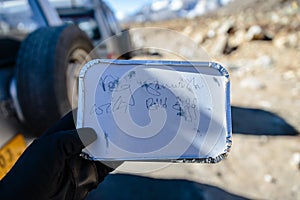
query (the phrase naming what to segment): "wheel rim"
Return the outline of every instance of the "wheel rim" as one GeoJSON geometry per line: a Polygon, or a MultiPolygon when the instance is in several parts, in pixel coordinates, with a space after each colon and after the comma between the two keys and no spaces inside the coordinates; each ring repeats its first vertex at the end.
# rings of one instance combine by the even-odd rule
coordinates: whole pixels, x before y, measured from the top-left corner
{"type": "Polygon", "coordinates": [[[66,77],[66,82],[68,99],[70,104],[72,108],[77,107],[78,97],[78,82],[79,74],[83,64],[91,59],[87,51],[78,48],[73,51],[70,56],[68,62],[66,77]]]}

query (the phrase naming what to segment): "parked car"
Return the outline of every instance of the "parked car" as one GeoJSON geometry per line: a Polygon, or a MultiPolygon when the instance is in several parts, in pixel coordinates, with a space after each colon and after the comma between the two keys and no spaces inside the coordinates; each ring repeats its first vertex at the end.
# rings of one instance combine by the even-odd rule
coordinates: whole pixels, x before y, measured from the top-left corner
{"type": "Polygon", "coordinates": [[[112,11],[106,3],[100,0],[3,0],[0,3],[0,138],[0,148],[0,178],[10,167],[9,163],[13,163],[21,153],[27,144],[21,136],[38,136],[49,127],[70,109],[72,102],[76,104],[76,90],[78,74],[83,63],[94,57],[119,58],[130,58],[131,43],[128,31],[122,30],[112,11]],[[18,132],[23,134],[14,137],[18,132]]]}

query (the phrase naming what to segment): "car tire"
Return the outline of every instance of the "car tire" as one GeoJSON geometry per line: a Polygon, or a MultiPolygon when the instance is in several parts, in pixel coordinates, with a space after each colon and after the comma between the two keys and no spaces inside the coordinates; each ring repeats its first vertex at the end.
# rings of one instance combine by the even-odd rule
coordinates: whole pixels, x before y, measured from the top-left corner
{"type": "Polygon", "coordinates": [[[70,57],[75,50],[80,50],[88,55],[92,51],[93,46],[90,40],[83,31],[74,25],[65,25],[56,27],[44,27],[39,29],[28,35],[26,39],[23,41],[19,50],[16,64],[17,96],[21,109],[25,124],[29,130],[28,135],[34,136],[38,136],[57,121],[63,115],[71,109],[71,103],[68,97],[68,90],[66,82],[67,78],[67,73],[69,62],[73,62],[70,57]]]}

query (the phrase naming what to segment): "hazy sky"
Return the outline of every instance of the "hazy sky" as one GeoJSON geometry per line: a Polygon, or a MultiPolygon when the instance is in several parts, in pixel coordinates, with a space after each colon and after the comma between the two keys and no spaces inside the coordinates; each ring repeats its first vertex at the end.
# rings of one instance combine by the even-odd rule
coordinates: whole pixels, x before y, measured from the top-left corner
{"type": "Polygon", "coordinates": [[[126,14],[130,13],[129,14],[136,10],[146,3],[149,2],[151,2],[151,0],[105,0],[110,6],[111,4],[111,8],[114,9],[115,13],[118,18],[122,18],[122,15],[126,14]]]}

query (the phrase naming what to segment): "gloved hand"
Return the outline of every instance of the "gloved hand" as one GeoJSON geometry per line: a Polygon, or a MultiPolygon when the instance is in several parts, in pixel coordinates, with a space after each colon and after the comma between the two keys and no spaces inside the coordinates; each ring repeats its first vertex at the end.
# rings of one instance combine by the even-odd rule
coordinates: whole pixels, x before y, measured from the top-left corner
{"type": "Polygon", "coordinates": [[[84,147],[96,140],[96,135],[92,128],[84,128],[76,130],[75,127],[72,112],[70,112],[39,138],[34,141],[25,151],[7,175],[0,181],[0,199],[7,200],[14,199],[47,200],[45,199],[74,200],[80,200],[85,198],[89,191],[97,187],[100,182],[102,182],[106,175],[113,170],[113,169],[99,162],[87,160],[79,156],[84,147]]]}

